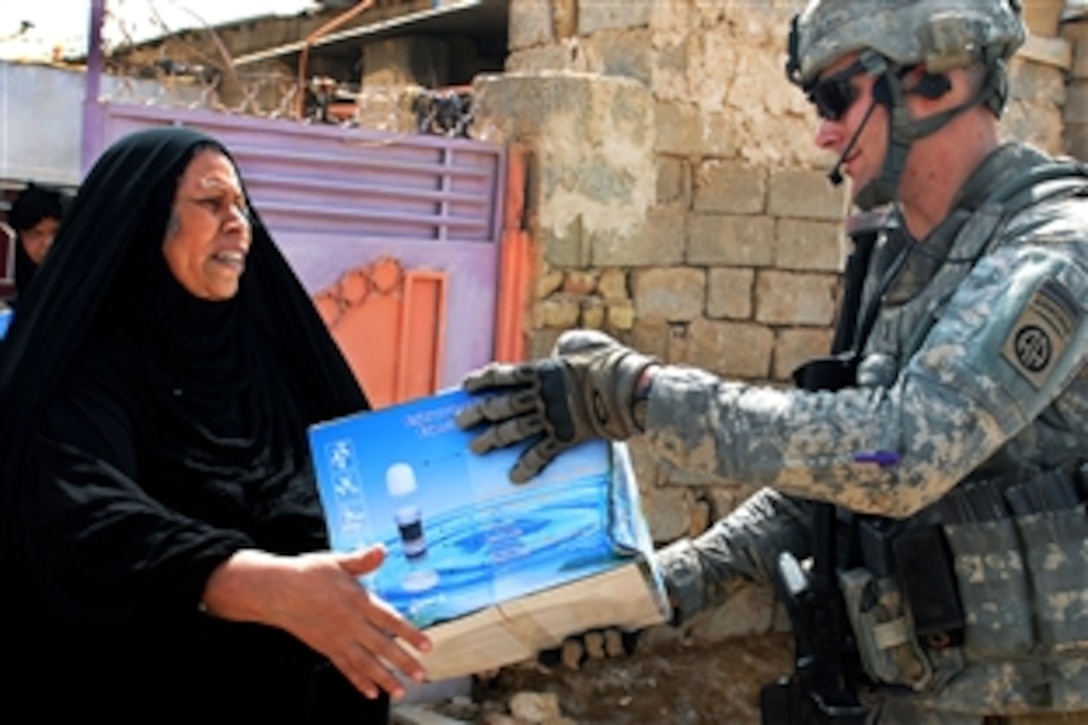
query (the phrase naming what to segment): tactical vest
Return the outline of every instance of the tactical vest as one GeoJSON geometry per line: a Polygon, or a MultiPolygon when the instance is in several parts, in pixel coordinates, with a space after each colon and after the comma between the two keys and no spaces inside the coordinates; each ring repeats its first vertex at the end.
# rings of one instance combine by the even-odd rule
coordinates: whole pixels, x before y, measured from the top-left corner
{"type": "MultiPolygon", "coordinates": [[[[874,684],[900,686],[941,706],[979,712],[1003,710],[985,683],[1004,678],[1019,701],[1008,704],[1010,713],[1018,707],[1088,709],[1088,519],[1088,451],[1051,471],[967,478],[934,505],[905,521],[855,514],[828,504],[815,504],[814,546],[816,571],[830,567],[819,556],[831,557],[848,626],[843,628],[862,673],[854,688],[874,684]],[[977,682],[964,678],[949,686],[968,666],[984,674],[977,682]]],[[[934,280],[947,293],[934,307],[940,310],[981,256],[1018,232],[1008,225],[1031,206],[1065,196],[1088,194],[1088,167],[1074,162],[1049,162],[1006,182],[987,198],[988,213],[975,213],[960,231],[958,238],[979,240],[966,262],[942,266],[934,280]]],[[[861,355],[878,313],[880,300],[899,270],[893,262],[864,310],[859,310],[862,283],[876,237],[872,228],[855,237],[855,250],[846,268],[846,289],[832,356],[807,363],[794,373],[795,381],[804,389],[841,389],[855,384],[861,355]]]]}

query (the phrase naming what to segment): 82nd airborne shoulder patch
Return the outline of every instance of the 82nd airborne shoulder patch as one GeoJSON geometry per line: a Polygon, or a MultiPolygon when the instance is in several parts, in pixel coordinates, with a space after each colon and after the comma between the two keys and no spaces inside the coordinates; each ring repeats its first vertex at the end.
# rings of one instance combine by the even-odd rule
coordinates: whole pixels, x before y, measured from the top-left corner
{"type": "Polygon", "coordinates": [[[1037,389],[1043,388],[1055,364],[1060,358],[1078,327],[1083,312],[1076,300],[1066,288],[1055,280],[1050,279],[1045,281],[1032,295],[1019,317],[1013,325],[1002,347],[1002,356],[1037,389]]]}

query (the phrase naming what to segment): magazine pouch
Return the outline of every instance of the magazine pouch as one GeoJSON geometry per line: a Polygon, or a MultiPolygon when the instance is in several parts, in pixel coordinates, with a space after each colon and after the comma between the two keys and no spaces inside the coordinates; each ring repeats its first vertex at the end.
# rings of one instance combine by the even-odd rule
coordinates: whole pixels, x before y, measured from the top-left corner
{"type": "Polygon", "coordinates": [[[1084,592],[1088,582],[1088,522],[1084,503],[1073,508],[1045,511],[1015,518],[1024,547],[1025,566],[1031,575],[1031,595],[1040,647],[1047,652],[1058,652],[1070,649],[1088,648],[1088,617],[1084,613],[1084,592]]]}
{"type": "Polygon", "coordinates": [[[933,679],[933,668],[919,645],[912,621],[905,607],[901,590],[895,576],[877,577],[863,567],[840,572],[839,579],[847,613],[856,642],[862,665],[869,677],[883,683],[907,686],[919,691],[925,689],[933,679]]]}
{"type": "Polygon", "coordinates": [[[968,659],[990,659],[1027,654],[1033,642],[1031,606],[1025,572],[1025,565],[1018,541],[1017,528],[1011,518],[990,521],[974,521],[945,525],[945,532],[952,555],[965,622],[964,633],[964,649],[968,659]]]}

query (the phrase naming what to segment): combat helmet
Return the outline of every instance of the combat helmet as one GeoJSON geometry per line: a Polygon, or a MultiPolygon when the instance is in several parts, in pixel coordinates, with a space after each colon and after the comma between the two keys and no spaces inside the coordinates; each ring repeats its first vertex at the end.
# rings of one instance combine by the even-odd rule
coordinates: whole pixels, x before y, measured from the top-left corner
{"type": "Polygon", "coordinates": [[[1010,58],[1025,40],[1025,33],[1020,18],[1020,0],[811,0],[805,9],[795,17],[788,70],[791,80],[802,86],[809,84],[830,64],[849,53],[870,49],[899,66],[925,65],[930,72],[938,73],[979,62],[987,65],[1010,58]]]}
{"type": "Polygon", "coordinates": [[[810,93],[822,71],[839,59],[856,52],[867,72],[877,78],[873,97],[889,109],[892,145],[885,161],[884,185],[895,184],[911,142],[934,132],[969,106],[984,104],[999,116],[1007,98],[1006,62],[1026,40],[1019,0],[810,0],[804,10],[794,17],[790,33],[786,73],[790,81],[810,93]],[[949,88],[943,75],[952,69],[978,65],[986,70],[984,79],[970,103],[926,120],[912,120],[905,111],[905,95],[919,90],[904,88],[903,70],[923,65],[930,83],[924,95],[938,97],[949,88]]]}

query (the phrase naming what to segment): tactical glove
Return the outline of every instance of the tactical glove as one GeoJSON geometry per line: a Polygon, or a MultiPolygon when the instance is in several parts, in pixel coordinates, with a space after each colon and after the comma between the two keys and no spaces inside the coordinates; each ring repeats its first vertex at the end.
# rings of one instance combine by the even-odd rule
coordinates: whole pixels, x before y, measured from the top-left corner
{"type": "Polygon", "coordinates": [[[522,484],[536,475],[561,452],[591,438],[623,440],[641,431],[633,411],[635,387],[643,371],[656,361],[619,344],[609,336],[596,331],[574,330],[561,335],[551,358],[520,364],[493,363],[467,376],[462,384],[468,392],[488,395],[458,413],[457,422],[463,430],[485,423],[487,428],[470,443],[474,452],[483,453],[533,438],[541,438],[523,453],[510,473],[511,481],[522,484]]]}

